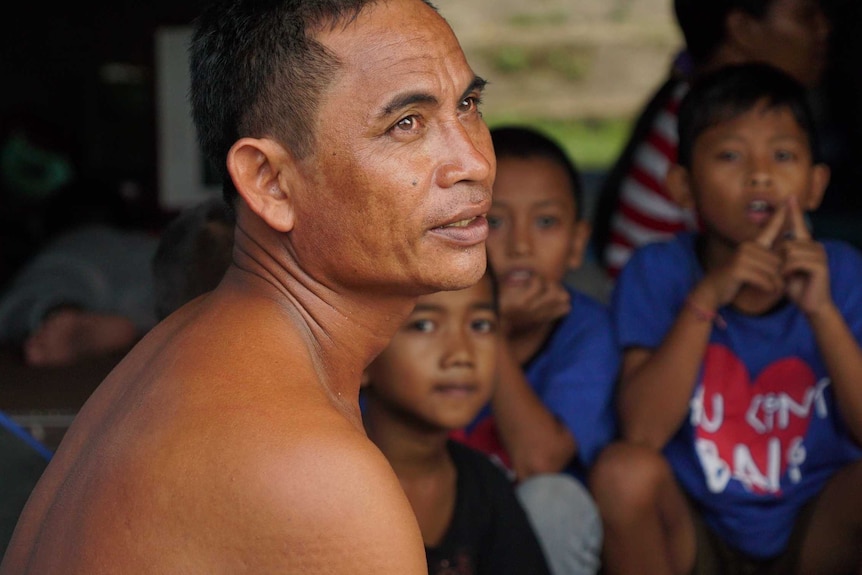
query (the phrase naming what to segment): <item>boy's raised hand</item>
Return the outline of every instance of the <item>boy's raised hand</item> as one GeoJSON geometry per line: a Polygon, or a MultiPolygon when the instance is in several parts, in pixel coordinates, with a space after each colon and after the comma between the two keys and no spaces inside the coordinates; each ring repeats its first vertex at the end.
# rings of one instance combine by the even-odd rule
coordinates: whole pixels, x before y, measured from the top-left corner
{"type": "Polygon", "coordinates": [[[831,304],[830,282],[826,252],[822,244],[813,240],[804,219],[804,215],[796,197],[790,197],[787,204],[789,223],[787,237],[779,242],[776,248],[782,259],[781,273],[785,279],[787,297],[792,301],[806,314],[816,313],[822,306],[831,304]]]}
{"type": "Polygon", "coordinates": [[[525,284],[514,286],[501,282],[499,295],[500,311],[508,332],[513,333],[530,329],[538,324],[548,323],[566,315],[570,309],[570,295],[560,283],[548,281],[536,273],[525,284]]]}
{"type": "Polygon", "coordinates": [[[782,258],[774,249],[777,241],[785,229],[788,209],[786,205],[781,205],[767,223],[755,239],[741,243],[732,257],[726,264],[710,271],[704,279],[705,287],[711,288],[715,301],[715,309],[732,302],[743,286],[747,285],[768,293],[777,293],[784,289],[785,283],[782,274],[782,258]]]}

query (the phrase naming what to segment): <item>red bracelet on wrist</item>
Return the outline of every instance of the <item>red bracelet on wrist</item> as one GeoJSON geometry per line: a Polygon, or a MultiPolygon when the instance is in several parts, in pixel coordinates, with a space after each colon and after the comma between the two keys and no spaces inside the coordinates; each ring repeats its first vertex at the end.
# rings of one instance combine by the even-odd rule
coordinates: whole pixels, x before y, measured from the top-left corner
{"type": "Polygon", "coordinates": [[[726,323],[722,317],[715,311],[706,309],[695,303],[691,298],[686,298],[685,303],[686,307],[698,318],[703,321],[709,322],[713,322],[721,329],[726,329],[726,323]]]}

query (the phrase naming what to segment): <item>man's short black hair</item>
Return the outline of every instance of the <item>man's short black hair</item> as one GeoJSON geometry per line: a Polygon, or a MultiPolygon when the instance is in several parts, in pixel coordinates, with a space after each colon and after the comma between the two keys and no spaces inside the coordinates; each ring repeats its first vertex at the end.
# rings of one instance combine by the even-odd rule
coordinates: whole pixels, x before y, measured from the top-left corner
{"type": "Polygon", "coordinates": [[[765,102],[767,109],[785,108],[789,110],[803,131],[807,134],[813,160],[818,163],[821,158],[814,117],[809,105],[806,88],[796,80],[784,72],[770,65],[762,63],[744,63],[720,68],[695,80],[680,104],[678,115],[678,163],[687,168],[691,167],[692,152],[696,139],[706,130],[723,122],[729,121],[751,110],[765,102]]]}
{"type": "MultiPolygon", "coordinates": [[[[190,48],[190,98],[193,118],[202,150],[222,179],[225,200],[233,207],[237,193],[225,167],[228,150],[241,137],[271,137],[278,141],[297,158],[305,158],[315,146],[314,122],[320,96],[341,64],[335,56],[315,39],[317,33],[351,21],[367,6],[380,0],[216,0],[209,3],[194,22],[194,32],[190,48]]],[[[421,0],[432,7],[428,0],[421,0]]]]}

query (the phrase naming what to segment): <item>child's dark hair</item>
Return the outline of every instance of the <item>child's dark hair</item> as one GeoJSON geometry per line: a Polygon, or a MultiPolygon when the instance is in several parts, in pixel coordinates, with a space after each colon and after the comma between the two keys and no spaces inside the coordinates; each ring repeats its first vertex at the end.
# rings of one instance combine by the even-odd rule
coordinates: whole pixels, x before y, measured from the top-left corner
{"type": "Polygon", "coordinates": [[[685,39],[687,51],[696,64],[704,64],[710,60],[719,46],[724,43],[726,35],[726,25],[727,17],[732,11],[736,10],[746,13],[759,20],[763,18],[774,0],[674,0],[674,10],[677,22],[685,39]]]}
{"type": "Polygon", "coordinates": [[[582,217],[582,188],[581,175],[573,161],[563,148],[555,141],[534,128],[523,126],[510,126],[497,126],[490,130],[495,152],[497,158],[511,157],[523,159],[538,157],[547,159],[558,164],[565,169],[570,179],[572,195],[574,199],[577,219],[582,217]]]}
{"type": "Polygon", "coordinates": [[[814,118],[808,102],[806,88],[793,78],[777,68],[761,63],[747,63],[736,65],[726,66],[697,79],[681,102],[678,114],[678,163],[687,168],[691,167],[692,151],[696,140],[703,132],[716,125],[733,119],[753,109],[764,101],[768,110],[785,108],[789,110],[802,130],[807,134],[813,161],[817,164],[821,157],[814,118]]]}

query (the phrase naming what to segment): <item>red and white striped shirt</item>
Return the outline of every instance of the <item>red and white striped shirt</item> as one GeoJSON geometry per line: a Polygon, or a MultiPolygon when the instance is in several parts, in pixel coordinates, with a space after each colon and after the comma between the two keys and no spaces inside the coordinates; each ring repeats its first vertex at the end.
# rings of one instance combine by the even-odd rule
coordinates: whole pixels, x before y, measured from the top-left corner
{"type": "Polygon", "coordinates": [[[646,138],[640,143],[633,156],[632,165],[622,181],[616,208],[611,218],[609,241],[605,248],[604,259],[609,274],[615,278],[636,248],[644,244],[668,238],[680,231],[698,229],[697,218],[693,210],[683,208],[670,197],[664,185],[669,168],[676,160],[678,140],[677,129],[677,113],[680,101],[689,88],[688,83],[682,82],[676,88],[664,106],[658,113],[646,138]]]}

